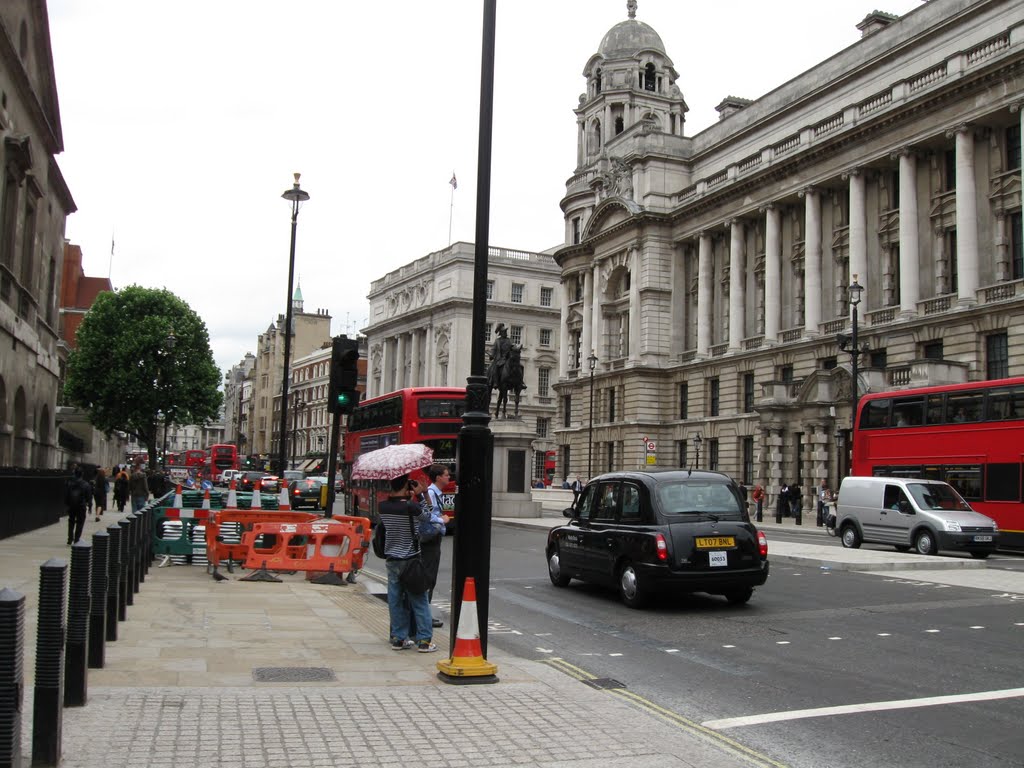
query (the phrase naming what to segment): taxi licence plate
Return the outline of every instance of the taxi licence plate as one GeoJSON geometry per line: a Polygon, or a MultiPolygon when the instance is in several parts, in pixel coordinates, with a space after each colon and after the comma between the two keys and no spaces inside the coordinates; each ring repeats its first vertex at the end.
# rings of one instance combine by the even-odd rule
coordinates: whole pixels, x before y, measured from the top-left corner
{"type": "Polygon", "coordinates": [[[716,549],[723,547],[735,547],[735,538],[732,536],[722,536],[718,537],[696,537],[695,541],[695,545],[698,550],[716,549]]]}
{"type": "Polygon", "coordinates": [[[976,542],[992,542],[992,535],[975,535],[972,539],[976,542]]]}

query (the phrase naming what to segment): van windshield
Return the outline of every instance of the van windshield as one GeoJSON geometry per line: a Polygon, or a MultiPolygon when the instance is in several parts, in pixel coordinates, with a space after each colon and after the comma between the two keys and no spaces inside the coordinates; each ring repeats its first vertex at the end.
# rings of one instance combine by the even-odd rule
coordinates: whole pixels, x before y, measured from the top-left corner
{"type": "Polygon", "coordinates": [[[920,508],[924,510],[971,510],[969,504],[950,486],[944,483],[908,483],[907,488],[920,508]]]}
{"type": "Polygon", "coordinates": [[[662,512],[667,515],[688,514],[741,514],[738,500],[727,485],[714,483],[681,482],[658,484],[657,495],[662,512]]]}

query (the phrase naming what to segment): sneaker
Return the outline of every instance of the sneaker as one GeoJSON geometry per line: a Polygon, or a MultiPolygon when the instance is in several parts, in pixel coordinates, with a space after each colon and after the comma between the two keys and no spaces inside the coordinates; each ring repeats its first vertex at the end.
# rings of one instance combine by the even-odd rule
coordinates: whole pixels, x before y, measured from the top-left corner
{"type": "Polygon", "coordinates": [[[411,639],[399,640],[395,639],[391,641],[391,650],[400,651],[412,648],[416,644],[411,639]]]}
{"type": "Polygon", "coordinates": [[[436,646],[432,641],[422,640],[417,643],[417,651],[420,653],[430,653],[435,652],[438,650],[436,646]]]}

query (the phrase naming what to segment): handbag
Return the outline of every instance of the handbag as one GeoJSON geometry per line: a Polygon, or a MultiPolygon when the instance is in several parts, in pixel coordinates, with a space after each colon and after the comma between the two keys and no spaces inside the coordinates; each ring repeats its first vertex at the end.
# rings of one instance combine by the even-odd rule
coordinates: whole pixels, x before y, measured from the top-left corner
{"type": "Polygon", "coordinates": [[[430,581],[426,568],[421,559],[419,543],[411,515],[409,519],[410,532],[416,547],[416,552],[415,556],[407,560],[404,568],[399,576],[399,582],[406,591],[412,594],[417,595],[425,593],[430,588],[430,581]]]}

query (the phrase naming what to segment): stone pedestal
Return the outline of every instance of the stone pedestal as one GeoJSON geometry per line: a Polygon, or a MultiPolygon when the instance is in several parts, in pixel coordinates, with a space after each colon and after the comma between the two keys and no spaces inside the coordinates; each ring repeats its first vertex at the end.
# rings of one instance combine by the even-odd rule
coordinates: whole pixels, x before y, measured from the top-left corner
{"type": "Polygon", "coordinates": [[[541,518],[541,503],[533,501],[530,483],[532,476],[532,453],[531,444],[537,435],[520,418],[492,419],[489,426],[494,437],[492,504],[492,517],[541,518]]]}

